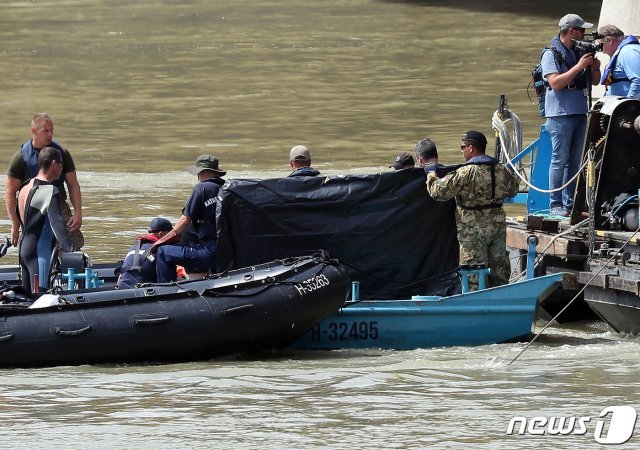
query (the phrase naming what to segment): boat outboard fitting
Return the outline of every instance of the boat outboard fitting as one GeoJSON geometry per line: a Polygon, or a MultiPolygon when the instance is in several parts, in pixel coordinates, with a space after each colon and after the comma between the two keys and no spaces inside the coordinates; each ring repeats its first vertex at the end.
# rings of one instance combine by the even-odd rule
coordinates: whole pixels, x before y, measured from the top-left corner
{"type": "Polygon", "coordinates": [[[638,209],[637,193],[640,186],[640,153],[629,150],[637,148],[640,144],[640,101],[616,96],[605,96],[596,102],[590,112],[588,129],[584,148],[585,154],[593,149],[596,179],[596,185],[591,187],[587,176],[581,173],[578,179],[570,224],[576,224],[580,217],[589,217],[595,230],[615,230],[636,231],[638,223],[637,211],[626,214],[630,207],[638,209]]]}
{"type": "Polygon", "coordinates": [[[634,231],[638,229],[639,223],[638,206],[639,208],[638,195],[624,192],[604,203],[601,208],[601,215],[607,218],[607,222],[609,230],[621,230],[634,231]]]}

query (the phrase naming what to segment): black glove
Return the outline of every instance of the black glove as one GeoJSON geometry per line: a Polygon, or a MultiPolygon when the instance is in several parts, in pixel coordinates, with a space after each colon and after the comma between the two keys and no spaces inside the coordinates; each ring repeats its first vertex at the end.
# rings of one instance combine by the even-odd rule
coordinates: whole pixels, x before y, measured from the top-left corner
{"type": "Polygon", "coordinates": [[[425,174],[428,174],[430,172],[436,172],[438,165],[437,163],[431,163],[424,166],[424,170],[425,174]]]}

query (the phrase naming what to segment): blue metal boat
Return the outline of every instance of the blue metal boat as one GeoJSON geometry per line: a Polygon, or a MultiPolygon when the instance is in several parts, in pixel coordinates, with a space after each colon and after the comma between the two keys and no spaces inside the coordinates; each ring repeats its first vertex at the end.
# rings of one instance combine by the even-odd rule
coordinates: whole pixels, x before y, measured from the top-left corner
{"type": "Polygon", "coordinates": [[[499,343],[524,339],[530,336],[534,329],[538,304],[561,286],[563,273],[557,273],[502,286],[445,297],[437,296],[415,296],[409,300],[370,300],[349,302],[335,314],[316,324],[299,340],[291,346],[300,349],[364,349],[368,348],[405,350],[410,349],[449,346],[467,346],[499,343]]]}

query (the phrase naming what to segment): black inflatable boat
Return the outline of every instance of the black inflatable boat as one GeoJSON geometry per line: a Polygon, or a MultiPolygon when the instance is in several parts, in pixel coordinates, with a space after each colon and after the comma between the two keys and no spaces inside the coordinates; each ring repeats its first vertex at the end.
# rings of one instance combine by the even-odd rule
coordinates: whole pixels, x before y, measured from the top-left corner
{"type": "Polygon", "coordinates": [[[343,304],[349,289],[349,280],[341,265],[323,253],[312,256],[291,258],[211,276],[204,279],[165,284],[157,284],[122,290],[107,288],[50,293],[38,296],[21,295],[18,289],[5,286],[0,307],[0,367],[15,367],[112,362],[150,362],[194,360],[241,352],[252,352],[283,347],[299,338],[316,322],[335,312],[343,304]]]}

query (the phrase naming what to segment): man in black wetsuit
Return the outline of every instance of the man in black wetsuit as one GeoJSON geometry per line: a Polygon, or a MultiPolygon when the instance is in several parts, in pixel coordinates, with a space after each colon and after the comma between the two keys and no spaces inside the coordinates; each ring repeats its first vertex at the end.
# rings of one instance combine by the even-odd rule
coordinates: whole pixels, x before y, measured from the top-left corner
{"type": "Polygon", "coordinates": [[[72,243],[60,210],[59,189],[51,183],[61,176],[63,169],[63,161],[61,153],[53,147],[45,147],[39,152],[38,159],[39,171],[37,175],[22,186],[18,194],[17,213],[21,223],[22,231],[19,246],[19,257],[22,274],[22,283],[25,289],[31,292],[39,292],[49,288],[49,277],[51,257],[57,240],[62,251],[72,251],[72,243]]]}

